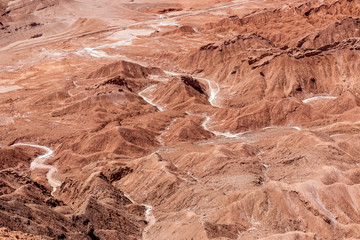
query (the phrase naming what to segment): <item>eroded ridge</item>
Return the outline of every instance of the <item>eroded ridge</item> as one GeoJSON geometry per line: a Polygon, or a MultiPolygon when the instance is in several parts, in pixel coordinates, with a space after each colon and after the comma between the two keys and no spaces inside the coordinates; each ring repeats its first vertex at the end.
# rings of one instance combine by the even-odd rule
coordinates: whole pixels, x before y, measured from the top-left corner
{"type": "Polygon", "coordinates": [[[10,231],[20,231],[47,239],[291,239],[342,239],[360,239],[359,216],[359,144],[360,8],[359,1],[342,0],[306,1],[239,1],[211,0],[174,2],[165,0],[151,1],[88,1],[33,0],[29,1],[1,1],[0,9],[0,224],[10,231]],[[52,143],[48,147],[31,143],[52,143]]]}

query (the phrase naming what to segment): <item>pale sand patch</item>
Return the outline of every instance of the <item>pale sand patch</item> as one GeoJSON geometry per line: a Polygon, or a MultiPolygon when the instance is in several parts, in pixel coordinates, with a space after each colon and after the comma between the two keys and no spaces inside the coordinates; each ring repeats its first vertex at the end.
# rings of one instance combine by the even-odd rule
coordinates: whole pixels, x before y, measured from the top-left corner
{"type": "Polygon", "coordinates": [[[5,126],[9,124],[14,123],[13,117],[4,116],[0,116],[0,126],[5,126]]]}
{"type": "Polygon", "coordinates": [[[22,89],[22,87],[17,85],[13,85],[9,86],[0,86],[0,93],[4,93],[20,89],[22,89]]]}

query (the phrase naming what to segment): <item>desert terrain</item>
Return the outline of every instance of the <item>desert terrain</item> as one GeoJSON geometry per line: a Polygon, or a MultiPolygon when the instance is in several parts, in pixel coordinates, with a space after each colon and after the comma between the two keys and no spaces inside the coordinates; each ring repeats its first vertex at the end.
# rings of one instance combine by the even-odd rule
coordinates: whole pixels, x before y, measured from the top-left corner
{"type": "Polygon", "coordinates": [[[162,240],[175,239],[261,239],[265,240],[326,239],[360,239],[360,0],[202,0],[198,1],[142,0],[0,0],[0,239],[126,239],[162,240]]]}

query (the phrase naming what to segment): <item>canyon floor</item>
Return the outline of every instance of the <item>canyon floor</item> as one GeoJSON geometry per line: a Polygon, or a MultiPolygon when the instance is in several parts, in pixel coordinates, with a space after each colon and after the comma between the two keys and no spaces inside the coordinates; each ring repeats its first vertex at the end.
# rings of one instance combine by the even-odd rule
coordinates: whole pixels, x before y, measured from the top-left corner
{"type": "Polygon", "coordinates": [[[360,239],[360,0],[315,0],[305,1],[257,0],[202,0],[198,1],[140,0],[97,1],[93,0],[0,0],[0,239],[151,239],[155,240],[180,239],[360,239]]]}

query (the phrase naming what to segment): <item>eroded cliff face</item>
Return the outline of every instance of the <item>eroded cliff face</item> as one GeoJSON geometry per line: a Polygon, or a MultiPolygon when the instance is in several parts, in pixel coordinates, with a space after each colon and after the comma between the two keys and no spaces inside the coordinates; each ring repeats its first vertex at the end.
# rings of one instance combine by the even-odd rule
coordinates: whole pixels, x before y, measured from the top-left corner
{"type": "Polygon", "coordinates": [[[299,2],[269,1],[209,1],[172,3],[164,1],[43,1],[1,1],[0,4],[0,222],[0,237],[22,237],[26,239],[77,239],[360,239],[359,143],[360,111],[360,2],[356,0],[334,0],[299,2]]]}

